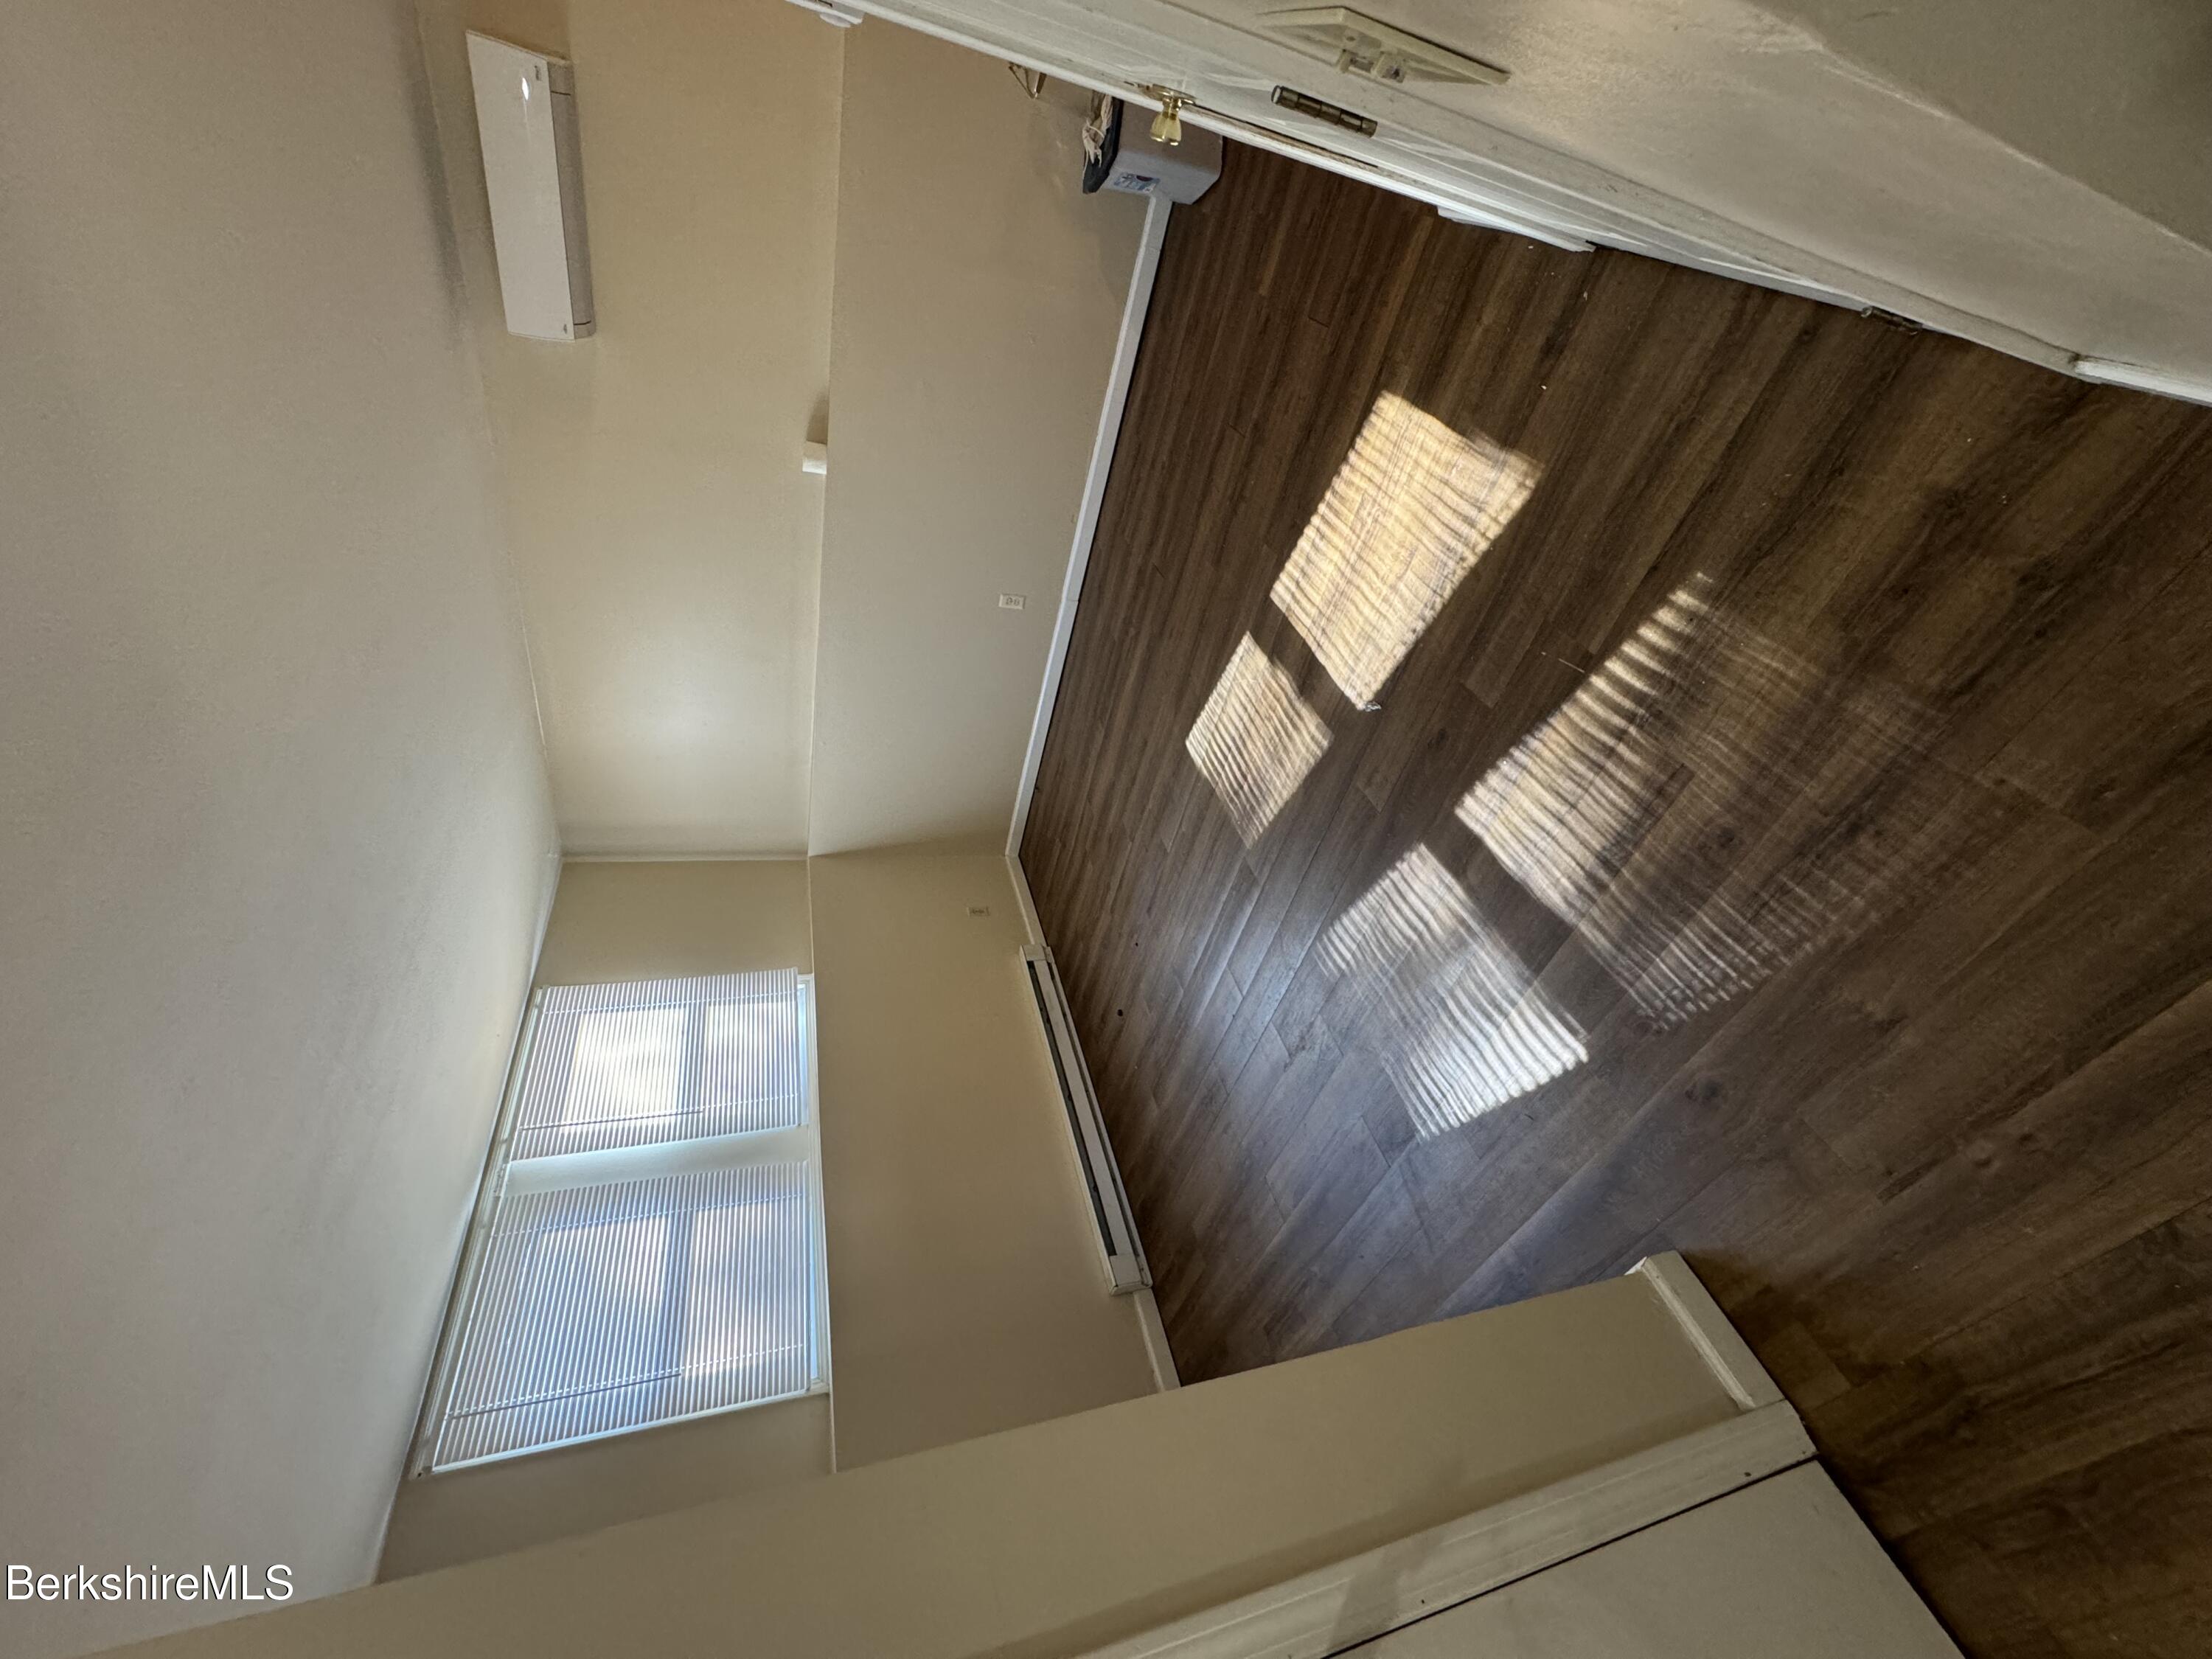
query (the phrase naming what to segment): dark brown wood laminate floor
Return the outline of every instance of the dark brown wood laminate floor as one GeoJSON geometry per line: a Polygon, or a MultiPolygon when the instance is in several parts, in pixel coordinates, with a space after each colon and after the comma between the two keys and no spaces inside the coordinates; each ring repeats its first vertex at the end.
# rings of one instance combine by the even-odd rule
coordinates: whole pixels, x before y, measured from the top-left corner
{"type": "Polygon", "coordinates": [[[1620,1272],[1651,1250],[1681,1249],[1804,1415],[1837,1475],[1971,1655],[2212,1653],[2212,410],[2083,385],[1968,345],[1620,253],[1571,255],[1481,230],[1315,171],[1232,148],[1221,185],[1174,218],[1026,837],[1023,861],[1070,988],[1186,1378],[1210,1376],[1620,1272]]]}

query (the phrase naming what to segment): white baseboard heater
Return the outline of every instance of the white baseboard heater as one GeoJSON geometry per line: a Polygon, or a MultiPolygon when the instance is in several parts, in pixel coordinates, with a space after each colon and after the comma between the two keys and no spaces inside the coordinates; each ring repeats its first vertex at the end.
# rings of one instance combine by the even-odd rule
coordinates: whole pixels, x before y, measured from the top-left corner
{"type": "Polygon", "coordinates": [[[1033,945],[1024,950],[1024,960],[1070,1127],[1075,1156],[1091,1205],[1109,1286],[1117,1294],[1152,1285],[1125,1191],[1099,1110],[1096,1095],[1068,1011],[1063,986],[1049,949],[1033,945]]]}

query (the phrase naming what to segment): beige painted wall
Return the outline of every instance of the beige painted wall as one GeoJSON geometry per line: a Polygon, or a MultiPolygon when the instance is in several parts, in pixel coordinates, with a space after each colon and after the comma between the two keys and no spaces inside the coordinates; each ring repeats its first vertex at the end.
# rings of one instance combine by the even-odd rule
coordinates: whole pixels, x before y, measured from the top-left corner
{"type": "MultiPolygon", "coordinates": [[[[0,1540],[14,1563],[288,1562],[307,1595],[363,1583],[372,1571],[525,988],[551,869],[552,823],[481,408],[447,246],[411,7],[402,0],[292,6],[52,2],[9,7],[0,50],[0,1540]]],[[[0,1650],[26,1658],[77,1652],[208,1616],[200,1603],[0,1603],[0,1650]]]]}
{"type": "Polygon", "coordinates": [[[617,861],[569,860],[562,866],[559,892],[539,960],[537,982],[542,985],[594,983],[787,968],[811,972],[813,962],[806,861],[795,860],[617,861]]]}
{"type": "Polygon", "coordinates": [[[1005,857],[872,854],[811,860],[837,1457],[842,1469],[1145,1394],[1155,1386],[1133,1302],[1108,1293],[1054,1078],[1018,957],[1025,939],[1005,857]]]}
{"type": "Polygon", "coordinates": [[[799,853],[805,851],[823,482],[799,471],[828,391],[831,264],[836,211],[840,32],[778,0],[420,0],[422,33],[537,666],[556,805],[569,852],[799,853]],[[573,344],[520,339],[504,332],[464,43],[469,27],[574,59],[598,334],[573,344]]]}
{"type": "Polygon", "coordinates": [[[258,1659],[258,1656],[530,1656],[531,1659],[745,1652],[1043,1659],[1150,1627],[1732,1417],[1735,1409],[1641,1279],[1626,1278],[906,1458],[179,1638],[143,1650],[149,1659],[258,1659]]]}
{"type": "Polygon", "coordinates": [[[395,1500],[378,1577],[392,1580],[791,1482],[825,1477],[830,1473],[829,1401],[817,1395],[679,1422],[475,1467],[403,1480],[395,1500]]]}
{"type": "MultiPolygon", "coordinates": [[[[830,1401],[818,1395],[683,1422],[477,1467],[401,1480],[392,1510],[379,1576],[392,1579],[789,1481],[825,1476],[831,1469],[830,1401]]],[[[570,862],[565,866],[538,969],[538,984],[574,984],[788,968],[812,970],[806,865],[803,860],[737,861],[570,862]]]]}
{"type": "Polygon", "coordinates": [[[933,842],[977,851],[1003,848],[1141,223],[1139,198],[1080,195],[1079,111],[1059,94],[1030,102],[1001,63],[874,20],[847,34],[830,381],[836,417],[823,535],[810,848],[817,854],[933,842]],[[1000,592],[1025,595],[1024,611],[998,609],[1000,592]]]}
{"type": "Polygon", "coordinates": [[[816,973],[834,1386],[830,1395],[402,1483],[392,1514],[382,1575],[392,1578],[830,1471],[832,1413],[836,1467],[845,1469],[1148,1394],[1155,1385],[1133,1303],[1108,1293],[1018,955],[1026,937],[1005,858],[887,853],[802,861],[568,862],[540,957],[539,983],[570,983],[795,966],[816,973]]]}

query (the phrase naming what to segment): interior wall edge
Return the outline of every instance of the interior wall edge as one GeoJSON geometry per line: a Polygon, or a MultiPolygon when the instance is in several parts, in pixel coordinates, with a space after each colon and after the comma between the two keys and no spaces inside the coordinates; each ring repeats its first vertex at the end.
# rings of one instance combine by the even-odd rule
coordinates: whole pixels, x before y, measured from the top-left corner
{"type": "Polygon", "coordinates": [[[1814,1449],[1794,1412],[1779,1404],[1753,1411],[1492,1504],[1133,1638],[1088,1650],[1083,1659],[1323,1659],[1636,1533],[1814,1459],[1814,1449]]]}
{"type": "Polygon", "coordinates": [[[482,1168],[453,1244],[438,1336],[427,1353],[419,1391],[416,1424],[400,1455],[400,1461],[376,1538],[375,1559],[379,1565],[369,1583],[383,1576],[381,1566],[390,1545],[393,1516],[413,1464],[416,1447],[447,1338],[447,1327],[464,1268],[474,1218],[482,1205],[484,1184],[491,1177],[493,1151],[505,1122],[505,1093],[511,1082],[537,987],[538,970],[558,892],[562,858],[556,843],[544,854],[545,873],[542,885],[526,980],[515,1010],[507,1048],[510,1059],[501,1080],[502,1103],[489,1127],[483,1149],[482,1168]]]}
{"type": "Polygon", "coordinates": [[[1642,1258],[1630,1272],[1650,1285],[1663,1307],[1723,1386],[1747,1412],[1784,1402],[1784,1394],[1679,1251],[1668,1250],[1642,1258]]]}
{"type": "Polygon", "coordinates": [[[1158,1388],[1161,1391],[1177,1389],[1182,1386],[1153,1287],[1141,1285],[1130,1294],[1158,1388]]]}
{"type": "Polygon", "coordinates": [[[1006,848],[1010,858],[1018,854],[1054,708],[1114,455],[1117,444],[1173,204],[1163,196],[1149,198],[1117,337],[1042,680],[1037,706],[1018,782],[1006,848]]]}
{"type": "Polygon", "coordinates": [[[1018,854],[1011,852],[1005,856],[1030,945],[1049,948],[1029,884],[1018,854]]]}
{"type": "Polygon", "coordinates": [[[803,860],[811,855],[804,850],[718,850],[653,852],[609,852],[563,849],[558,856],[566,863],[646,863],[726,862],[803,860]]]}

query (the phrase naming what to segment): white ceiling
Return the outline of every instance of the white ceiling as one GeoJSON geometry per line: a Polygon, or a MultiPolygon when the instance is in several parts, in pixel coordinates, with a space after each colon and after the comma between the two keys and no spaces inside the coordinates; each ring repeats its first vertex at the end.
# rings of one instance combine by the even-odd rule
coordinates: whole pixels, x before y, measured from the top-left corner
{"type": "Polygon", "coordinates": [[[1764,0],[1768,10],[1799,22],[1838,54],[1973,123],[1997,138],[2203,246],[2212,246],[2212,7],[2157,0],[1942,0],[1942,3],[1873,6],[1862,0],[1764,0]]]}
{"type": "Polygon", "coordinates": [[[842,33],[781,0],[574,0],[557,9],[528,0],[421,0],[434,101],[501,477],[561,835],[572,854],[799,854],[805,846],[823,483],[799,470],[800,451],[826,410],[842,33]],[[582,343],[546,343],[507,335],[500,307],[462,36],[468,27],[574,59],[598,332],[582,343]]]}

